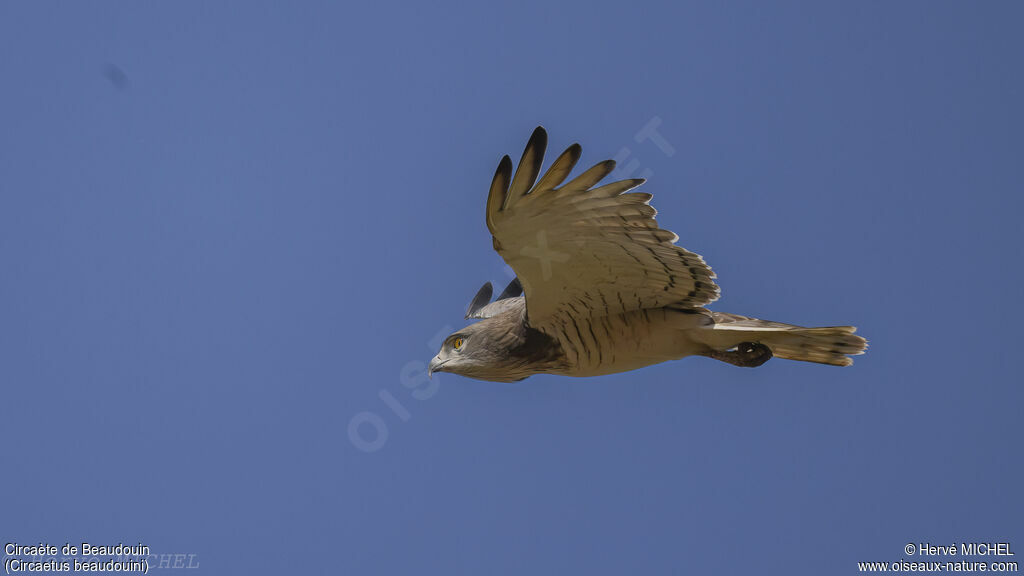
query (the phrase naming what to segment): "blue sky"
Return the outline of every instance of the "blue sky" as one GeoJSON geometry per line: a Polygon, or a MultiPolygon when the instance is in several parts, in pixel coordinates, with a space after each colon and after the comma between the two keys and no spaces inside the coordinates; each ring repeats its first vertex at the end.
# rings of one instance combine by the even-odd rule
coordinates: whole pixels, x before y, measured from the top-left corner
{"type": "Polygon", "coordinates": [[[1024,55],[1018,2],[770,3],[387,4],[171,3],[6,3],[0,6],[0,375],[4,456],[0,537],[5,542],[143,542],[156,553],[193,553],[203,574],[398,574],[855,573],[857,561],[898,561],[907,542],[1007,541],[1024,549],[1021,453],[1023,391],[1019,369],[1024,55]],[[578,140],[586,165],[611,157],[623,158],[621,176],[646,174],[660,222],[716,268],[724,295],[714,309],[807,325],[857,324],[873,347],[849,370],[777,360],[753,371],[696,357],[601,379],[537,378],[497,385],[442,374],[429,389],[416,372],[435,353],[435,335],[461,326],[465,306],[482,282],[509,280],[483,223],[487,185],[502,154],[517,156],[538,123],[548,128],[553,155],[578,140]],[[387,431],[370,453],[350,439],[349,423],[365,412],[387,431]],[[653,119],[671,150],[635,135],[653,119]]]}

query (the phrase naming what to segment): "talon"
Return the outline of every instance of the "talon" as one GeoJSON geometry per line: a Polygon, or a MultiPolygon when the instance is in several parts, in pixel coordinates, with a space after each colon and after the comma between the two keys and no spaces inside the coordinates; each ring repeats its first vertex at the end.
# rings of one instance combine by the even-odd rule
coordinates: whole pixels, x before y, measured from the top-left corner
{"type": "Polygon", "coordinates": [[[740,344],[740,350],[743,355],[743,366],[752,367],[760,366],[773,357],[773,355],[770,348],[763,344],[755,342],[748,342],[740,344]]]}
{"type": "Polygon", "coordinates": [[[733,348],[724,352],[711,352],[704,354],[710,357],[741,367],[756,367],[763,364],[773,357],[773,355],[769,347],[763,344],[756,342],[742,342],[733,348]]]}

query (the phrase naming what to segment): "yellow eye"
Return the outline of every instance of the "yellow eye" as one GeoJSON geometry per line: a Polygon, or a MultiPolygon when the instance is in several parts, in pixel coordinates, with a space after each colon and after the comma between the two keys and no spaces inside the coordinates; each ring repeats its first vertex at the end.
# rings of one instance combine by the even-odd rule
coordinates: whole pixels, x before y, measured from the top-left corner
{"type": "Polygon", "coordinates": [[[463,339],[461,338],[456,338],[453,343],[453,347],[457,350],[461,348],[463,344],[463,339]]]}

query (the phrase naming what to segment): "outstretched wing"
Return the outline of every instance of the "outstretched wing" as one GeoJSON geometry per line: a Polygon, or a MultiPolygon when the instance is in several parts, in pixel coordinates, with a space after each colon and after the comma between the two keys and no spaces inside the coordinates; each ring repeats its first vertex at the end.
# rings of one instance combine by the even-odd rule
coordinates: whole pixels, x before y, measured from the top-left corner
{"type": "Polygon", "coordinates": [[[511,159],[506,155],[500,162],[490,188],[486,218],[495,248],[516,273],[525,292],[528,323],[543,332],[577,316],[600,316],[664,306],[699,307],[716,300],[720,294],[711,269],[700,256],[674,244],[678,236],[657,226],[655,209],[648,205],[652,195],[628,191],[645,182],[641,179],[624,180],[594,187],[616,167],[611,159],[595,165],[567,183],[563,184],[580,157],[581,147],[575,143],[560,155],[538,181],[548,136],[542,127],[538,127],[531,137],[513,177],[511,159]]]}

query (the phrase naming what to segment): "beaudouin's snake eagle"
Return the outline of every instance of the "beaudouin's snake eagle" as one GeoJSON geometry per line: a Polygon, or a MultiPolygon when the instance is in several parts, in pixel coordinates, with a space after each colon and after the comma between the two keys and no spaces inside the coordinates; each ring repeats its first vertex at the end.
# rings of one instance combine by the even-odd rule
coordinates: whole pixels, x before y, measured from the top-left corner
{"type": "Polygon", "coordinates": [[[503,157],[494,176],[487,201],[486,220],[496,250],[518,275],[496,302],[489,303],[492,287],[487,282],[471,303],[466,317],[481,320],[449,336],[429,366],[429,372],[448,372],[483,380],[507,382],[542,373],[572,376],[593,376],[620,372],[698,354],[740,366],[755,367],[774,357],[842,366],[853,364],[850,355],[862,354],[868,343],[850,326],[808,328],[707,310],[704,306],[718,299],[720,291],[713,272],[700,256],[674,244],[678,235],[658,227],[648,193],[629,192],[645,181],[637,178],[596,186],[616,166],[612,160],[601,162],[564,184],[582,152],[577,143],[565,150],[538,180],[547,142],[545,129],[536,128],[513,175],[510,157],[503,157]]]}

